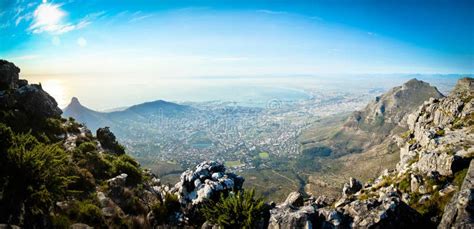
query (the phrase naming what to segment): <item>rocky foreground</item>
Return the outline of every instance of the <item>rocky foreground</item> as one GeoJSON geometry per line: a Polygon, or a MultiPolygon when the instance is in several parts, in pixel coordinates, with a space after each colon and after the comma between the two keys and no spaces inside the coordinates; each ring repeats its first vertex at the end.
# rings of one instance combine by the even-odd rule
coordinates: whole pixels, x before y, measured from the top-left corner
{"type": "Polygon", "coordinates": [[[52,97],[42,90],[41,85],[31,85],[19,78],[19,68],[3,59],[0,63],[0,210],[0,228],[8,228],[13,225],[28,228],[166,228],[176,227],[203,228],[234,228],[244,225],[255,228],[473,228],[474,175],[473,112],[474,79],[462,78],[448,97],[437,96],[428,100],[406,119],[409,130],[393,137],[401,147],[400,160],[396,169],[384,171],[378,178],[364,184],[352,177],[342,190],[342,198],[333,202],[322,193],[311,194],[292,192],[283,204],[265,203],[249,194],[241,194],[245,178],[228,172],[223,164],[212,160],[206,161],[183,173],[179,182],[174,185],[162,184],[158,178],[148,171],[141,169],[139,164],[127,154],[107,127],[98,129],[95,136],[84,126],[71,119],[60,119],[61,111],[52,97]]]}

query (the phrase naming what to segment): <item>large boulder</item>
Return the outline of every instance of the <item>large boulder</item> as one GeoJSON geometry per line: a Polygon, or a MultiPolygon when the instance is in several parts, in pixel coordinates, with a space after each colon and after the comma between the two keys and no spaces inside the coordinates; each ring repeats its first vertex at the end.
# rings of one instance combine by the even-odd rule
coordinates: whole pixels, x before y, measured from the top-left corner
{"type": "Polygon", "coordinates": [[[233,191],[237,191],[242,189],[244,178],[233,173],[226,173],[226,169],[223,164],[215,161],[205,161],[196,166],[195,170],[188,170],[182,173],[180,180],[174,187],[178,194],[180,203],[183,205],[191,204],[195,205],[200,203],[207,199],[218,197],[222,192],[233,191]]]}
{"type": "Polygon", "coordinates": [[[361,188],[362,190],[362,183],[360,182],[354,178],[350,177],[349,183],[345,183],[343,187],[343,196],[346,197],[347,197],[354,194],[360,190],[361,188]]]}
{"type": "Polygon", "coordinates": [[[269,224],[268,228],[275,229],[307,228],[313,228],[313,222],[315,218],[315,207],[310,204],[304,206],[304,202],[303,195],[299,192],[291,192],[284,203],[283,203],[270,210],[270,217],[269,224]]]}
{"type": "Polygon", "coordinates": [[[14,89],[17,87],[17,83],[19,79],[19,77],[20,69],[12,63],[5,60],[0,60],[0,90],[14,89]]]}
{"type": "Polygon", "coordinates": [[[26,85],[16,90],[14,95],[16,102],[16,106],[17,106],[26,112],[40,118],[49,118],[51,117],[58,118],[61,116],[62,112],[54,98],[44,91],[40,85],[30,84],[32,85],[26,85]]]}
{"type": "Polygon", "coordinates": [[[471,161],[468,171],[461,187],[460,191],[453,196],[449,204],[445,207],[443,216],[438,228],[474,228],[474,161],[471,161]]]}

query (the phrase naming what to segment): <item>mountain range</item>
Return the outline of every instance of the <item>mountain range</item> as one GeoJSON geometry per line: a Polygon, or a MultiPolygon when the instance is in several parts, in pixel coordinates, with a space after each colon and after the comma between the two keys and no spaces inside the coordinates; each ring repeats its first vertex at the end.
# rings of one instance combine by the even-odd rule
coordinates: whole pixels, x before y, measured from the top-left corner
{"type": "MultiPolygon", "coordinates": [[[[372,171],[373,179],[362,182],[354,177],[356,172],[343,184],[338,198],[330,198],[323,192],[306,192],[302,190],[291,192],[285,200],[278,204],[259,198],[254,192],[244,188],[245,178],[227,170],[225,165],[211,158],[183,172],[176,184],[166,184],[148,170],[143,169],[137,161],[128,155],[109,128],[99,128],[95,133],[71,118],[63,118],[55,100],[38,85],[19,79],[19,68],[7,61],[0,60],[0,228],[53,228],[209,228],[420,228],[474,228],[474,181],[474,136],[474,78],[461,78],[449,96],[439,96],[435,93],[420,104],[406,106],[409,113],[399,113],[397,108],[403,108],[404,101],[391,101],[401,88],[395,89],[377,99],[362,112],[356,112],[356,122],[379,126],[385,126],[385,120],[401,120],[389,131],[374,129],[376,134],[383,133],[386,139],[393,139],[398,149],[396,166],[387,168],[378,173],[372,171]],[[383,115],[383,123],[377,121],[369,114],[383,115]],[[387,108],[380,109],[380,100],[387,108]],[[403,128],[402,132],[394,130],[399,127],[403,128]],[[376,112],[369,110],[375,106],[376,112]]],[[[131,114],[134,121],[155,116],[156,107],[169,109],[169,115],[184,115],[188,109],[164,102],[151,102],[120,114],[131,114]]],[[[360,125],[344,125],[352,118],[342,120],[333,130],[337,133],[348,128],[371,133],[371,128],[360,130],[360,125]]],[[[335,156],[332,151],[319,156],[342,158],[348,156],[357,157],[364,162],[366,151],[335,156]]],[[[413,86],[425,83],[410,80],[408,90],[413,86]]],[[[93,118],[104,113],[86,110],[93,118]]],[[[80,104],[75,100],[75,107],[80,109],[80,104]]],[[[427,91],[437,92],[426,85],[427,91]]],[[[386,141],[377,141],[373,147],[386,141]]],[[[103,117],[114,116],[112,112],[103,117]]],[[[408,95],[403,100],[414,98],[408,95]]],[[[76,109],[71,105],[70,112],[76,109]]],[[[329,139],[338,137],[329,135],[329,139]]]]}

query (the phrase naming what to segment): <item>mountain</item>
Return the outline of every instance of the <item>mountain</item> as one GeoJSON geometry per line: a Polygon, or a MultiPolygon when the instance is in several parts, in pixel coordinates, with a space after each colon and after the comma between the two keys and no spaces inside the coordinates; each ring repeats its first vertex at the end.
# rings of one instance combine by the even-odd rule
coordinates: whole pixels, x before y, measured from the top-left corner
{"type": "Polygon", "coordinates": [[[412,112],[425,101],[431,98],[440,98],[444,97],[435,87],[431,86],[427,83],[416,79],[412,79],[400,86],[393,88],[380,96],[376,97],[374,101],[370,102],[363,110],[354,112],[344,122],[341,127],[338,127],[339,123],[332,127],[334,135],[324,137],[323,142],[318,137],[318,129],[310,128],[303,135],[308,137],[302,139],[302,144],[303,150],[310,151],[314,148],[318,148],[322,145],[331,148],[334,156],[340,156],[356,152],[363,152],[374,146],[386,141],[386,137],[392,133],[402,132],[407,128],[406,124],[407,115],[412,112]],[[311,140],[315,137],[310,132],[316,132],[315,136],[316,140],[311,140]],[[315,144],[311,143],[318,142],[315,144]]]}
{"type": "Polygon", "coordinates": [[[106,114],[92,110],[82,105],[76,97],[73,97],[67,107],[63,108],[63,117],[72,117],[78,121],[78,122],[86,124],[90,128],[94,130],[102,127],[111,125],[111,121],[107,119],[106,114]]]}
{"type": "Polygon", "coordinates": [[[199,111],[189,106],[183,105],[160,100],[144,103],[132,106],[120,111],[102,112],[95,111],[82,105],[76,97],[73,97],[70,103],[63,111],[63,117],[72,117],[78,121],[85,124],[92,129],[97,129],[101,127],[108,126],[119,131],[121,123],[126,122],[148,122],[151,120],[161,118],[172,118],[172,119],[185,117],[194,114],[199,111]]]}
{"type": "Polygon", "coordinates": [[[377,97],[362,110],[354,112],[347,117],[330,117],[315,124],[303,132],[300,138],[302,154],[310,167],[320,166],[318,170],[311,170],[306,187],[306,191],[313,193],[325,192],[328,196],[335,197],[340,196],[339,188],[350,176],[356,176],[363,181],[367,181],[385,169],[395,168],[399,160],[399,147],[393,137],[408,130],[407,120],[409,114],[415,111],[418,107],[431,98],[441,98],[445,97],[435,88],[423,81],[412,79],[400,86],[395,87],[377,97]]]}
{"type": "Polygon", "coordinates": [[[407,126],[407,131],[403,133],[389,136],[397,139],[397,143],[401,147],[396,168],[384,170],[378,177],[364,184],[351,177],[348,183],[344,184],[340,199],[334,202],[319,193],[319,197],[310,197],[306,202],[302,202],[304,196],[297,192],[291,193],[286,202],[271,210],[270,228],[293,228],[308,225],[317,228],[436,228],[474,228],[473,214],[474,176],[474,136],[472,132],[474,125],[474,78],[464,78],[459,80],[454,90],[447,97],[439,98],[431,98],[424,102],[408,115],[398,116],[402,120],[407,120],[400,125],[407,126]]]}

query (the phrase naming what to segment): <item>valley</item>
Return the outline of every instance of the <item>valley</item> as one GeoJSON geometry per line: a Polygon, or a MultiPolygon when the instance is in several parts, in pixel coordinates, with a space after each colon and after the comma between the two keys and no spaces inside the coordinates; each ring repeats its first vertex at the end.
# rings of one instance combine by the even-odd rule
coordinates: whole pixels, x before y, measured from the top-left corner
{"type": "MultiPolygon", "coordinates": [[[[179,179],[180,173],[198,163],[211,158],[224,163],[232,171],[238,172],[250,178],[245,185],[256,189],[267,198],[281,200],[292,190],[299,189],[311,193],[323,191],[330,196],[337,197],[341,186],[351,175],[357,174],[360,179],[365,180],[380,172],[384,168],[393,168],[398,158],[398,149],[393,142],[387,141],[373,148],[361,144],[370,137],[358,132],[350,137],[346,130],[342,136],[340,130],[355,110],[359,110],[386,90],[379,87],[369,88],[356,88],[340,91],[330,90],[322,91],[318,88],[306,89],[309,99],[295,100],[286,100],[272,99],[260,103],[265,105],[250,107],[238,102],[215,101],[201,102],[172,103],[160,100],[136,105],[115,112],[99,112],[86,108],[75,98],[64,110],[64,116],[70,116],[94,129],[108,125],[128,150],[145,168],[149,168],[165,182],[174,183],[179,179]],[[355,160],[348,154],[358,153],[355,160]],[[380,160],[384,160],[384,166],[380,166],[380,160]],[[357,160],[362,157],[367,160],[357,160]],[[357,165],[364,169],[357,169],[357,165]]],[[[441,81],[433,80],[436,84],[441,81]]]]}

